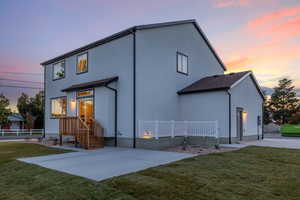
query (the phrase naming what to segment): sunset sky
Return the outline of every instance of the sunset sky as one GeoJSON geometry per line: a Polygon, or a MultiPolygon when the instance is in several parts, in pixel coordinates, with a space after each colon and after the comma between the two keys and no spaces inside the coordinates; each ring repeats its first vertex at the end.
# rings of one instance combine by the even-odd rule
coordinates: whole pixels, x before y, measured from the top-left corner
{"type": "Polygon", "coordinates": [[[45,0],[1,0],[0,7],[0,93],[4,93],[15,104],[17,98],[22,91],[32,95],[40,89],[4,87],[13,85],[38,88],[43,86],[43,71],[39,63],[46,60],[104,37],[134,25],[189,19],[196,19],[230,71],[236,71],[253,70],[262,87],[273,87],[280,78],[287,77],[292,79],[300,92],[300,0],[154,0],[150,1],[140,0],[45,0]],[[32,81],[30,82],[19,82],[4,79],[9,79],[21,81],[32,81]]]}

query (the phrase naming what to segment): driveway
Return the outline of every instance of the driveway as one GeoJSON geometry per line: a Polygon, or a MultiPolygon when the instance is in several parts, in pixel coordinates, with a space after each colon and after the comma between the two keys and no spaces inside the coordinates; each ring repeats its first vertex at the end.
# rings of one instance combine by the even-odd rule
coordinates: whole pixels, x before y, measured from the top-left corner
{"type": "Polygon", "coordinates": [[[300,149],[300,138],[265,138],[267,139],[257,141],[241,142],[241,144],[223,144],[220,146],[227,147],[231,147],[242,148],[248,146],[257,146],[270,147],[281,148],[300,149]]]}
{"type": "Polygon", "coordinates": [[[170,152],[157,151],[140,149],[106,147],[105,148],[96,150],[83,150],[76,152],[54,155],[17,159],[26,163],[35,164],[47,168],[79,176],[98,181],[125,174],[134,172],[156,166],[195,156],[191,154],[170,152]]]}

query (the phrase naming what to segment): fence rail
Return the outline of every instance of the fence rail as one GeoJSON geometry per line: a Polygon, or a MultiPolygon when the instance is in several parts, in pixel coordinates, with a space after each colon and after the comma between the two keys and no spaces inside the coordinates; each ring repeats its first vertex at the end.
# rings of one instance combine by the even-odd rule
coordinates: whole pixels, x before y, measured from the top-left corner
{"type": "Polygon", "coordinates": [[[142,138],[154,138],[158,139],[160,137],[167,137],[186,136],[191,136],[210,137],[219,138],[218,121],[146,121],[140,120],[139,123],[139,137],[142,138]]]}
{"type": "Polygon", "coordinates": [[[0,129],[0,137],[3,136],[27,136],[38,135],[42,135],[44,131],[44,129],[0,129]]]}

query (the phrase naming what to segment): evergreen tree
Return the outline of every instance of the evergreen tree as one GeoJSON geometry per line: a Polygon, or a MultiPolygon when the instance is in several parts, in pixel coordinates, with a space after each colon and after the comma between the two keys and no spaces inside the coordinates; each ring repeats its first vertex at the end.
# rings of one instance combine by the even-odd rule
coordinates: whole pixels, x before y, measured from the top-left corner
{"type": "Polygon", "coordinates": [[[279,80],[279,84],[278,86],[274,88],[274,92],[271,97],[268,108],[272,114],[272,118],[279,124],[284,124],[288,123],[288,119],[292,117],[293,115],[299,111],[299,101],[294,90],[293,81],[286,78],[285,78],[281,80],[279,80]]]}

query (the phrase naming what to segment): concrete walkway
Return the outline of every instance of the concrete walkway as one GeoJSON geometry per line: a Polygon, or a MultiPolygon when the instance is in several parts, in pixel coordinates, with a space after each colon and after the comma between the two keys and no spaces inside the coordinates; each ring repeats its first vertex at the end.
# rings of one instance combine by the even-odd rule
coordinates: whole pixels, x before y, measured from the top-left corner
{"type": "Polygon", "coordinates": [[[227,147],[242,148],[248,146],[259,146],[270,147],[281,148],[300,149],[300,138],[283,138],[285,139],[279,138],[265,138],[267,139],[257,141],[243,142],[240,143],[242,144],[223,144],[220,146],[227,147]]]}
{"type": "Polygon", "coordinates": [[[60,171],[98,181],[125,174],[134,172],[156,166],[195,156],[191,154],[170,152],[156,151],[140,149],[105,147],[106,148],[95,150],[83,150],[76,152],[61,154],[37,157],[17,159],[27,163],[34,164],[51,169],[60,171]]]}

